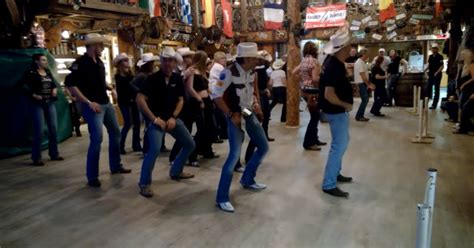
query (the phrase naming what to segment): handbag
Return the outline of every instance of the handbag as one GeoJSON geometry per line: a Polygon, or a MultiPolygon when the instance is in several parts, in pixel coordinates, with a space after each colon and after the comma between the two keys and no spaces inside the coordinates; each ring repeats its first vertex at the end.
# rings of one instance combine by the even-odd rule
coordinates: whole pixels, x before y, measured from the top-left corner
{"type": "Polygon", "coordinates": [[[316,111],[318,107],[319,89],[319,88],[308,86],[304,86],[302,89],[302,95],[305,100],[306,100],[308,109],[310,112],[315,111],[316,111]]]}

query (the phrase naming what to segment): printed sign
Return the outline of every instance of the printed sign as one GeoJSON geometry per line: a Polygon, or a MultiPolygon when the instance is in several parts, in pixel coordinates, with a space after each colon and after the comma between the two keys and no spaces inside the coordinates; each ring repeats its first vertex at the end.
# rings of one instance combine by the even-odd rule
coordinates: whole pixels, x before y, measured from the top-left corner
{"type": "Polygon", "coordinates": [[[420,22],[421,21],[413,18],[410,18],[409,21],[409,23],[416,25],[418,25],[420,22]]]}
{"type": "Polygon", "coordinates": [[[367,23],[372,20],[372,17],[370,16],[365,17],[367,18],[362,19],[362,23],[366,24],[367,23]]]}
{"type": "Polygon", "coordinates": [[[387,39],[389,39],[389,40],[395,37],[397,34],[396,32],[393,32],[387,35],[387,39]]]}
{"type": "Polygon", "coordinates": [[[355,31],[357,32],[353,32],[353,37],[356,37],[358,39],[364,39],[366,35],[367,34],[363,31],[355,31]]]}
{"type": "Polygon", "coordinates": [[[396,16],[396,20],[400,20],[406,18],[406,14],[405,13],[401,13],[403,14],[400,14],[396,16]]]}
{"type": "Polygon", "coordinates": [[[358,26],[351,26],[350,29],[352,31],[357,31],[361,28],[358,26]]]}
{"type": "Polygon", "coordinates": [[[353,25],[351,26],[359,26],[363,23],[359,22],[361,21],[353,20],[351,24],[353,25]]]}
{"type": "Polygon", "coordinates": [[[374,34],[373,33],[372,38],[376,40],[380,40],[384,37],[382,35],[378,34],[374,34]]]}
{"type": "Polygon", "coordinates": [[[387,29],[387,32],[391,32],[397,28],[397,26],[395,25],[391,25],[393,26],[389,26],[387,29]]]}
{"type": "Polygon", "coordinates": [[[346,7],[346,3],[342,4],[337,4],[329,5],[322,7],[307,7],[306,12],[306,21],[304,26],[306,30],[307,29],[323,28],[332,27],[337,27],[344,26],[347,12],[346,7]]]}
{"type": "Polygon", "coordinates": [[[433,19],[433,15],[418,14],[414,14],[413,13],[412,18],[422,20],[429,20],[433,19]]]}
{"type": "Polygon", "coordinates": [[[369,27],[376,26],[380,23],[377,21],[370,21],[368,24],[369,27]]]}
{"type": "Polygon", "coordinates": [[[392,25],[395,24],[395,20],[391,19],[388,20],[387,19],[385,23],[388,25],[392,25]]]}

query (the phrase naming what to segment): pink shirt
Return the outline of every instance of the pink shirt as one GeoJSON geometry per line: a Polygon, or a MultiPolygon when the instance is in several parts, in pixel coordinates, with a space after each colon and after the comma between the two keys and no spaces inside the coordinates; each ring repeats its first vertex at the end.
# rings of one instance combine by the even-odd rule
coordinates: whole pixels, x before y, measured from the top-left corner
{"type": "Polygon", "coordinates": [[[306,55],[302,60],[300,64],[300,74],[301,78],[300,87],[302,88],[306,86],[313,87],[314,87],[312,80],[312,73],[313,69],[317,66],[317,62],[318,63],[316,59],[310,55],[306,55]]]}

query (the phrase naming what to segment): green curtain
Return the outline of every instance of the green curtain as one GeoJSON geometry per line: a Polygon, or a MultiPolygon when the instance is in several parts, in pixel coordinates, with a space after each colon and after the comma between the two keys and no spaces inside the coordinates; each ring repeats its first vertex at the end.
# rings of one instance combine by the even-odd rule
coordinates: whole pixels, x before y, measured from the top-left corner
{"type": "MultiPolygon", "coordinates": [[[[1,118],[0,125],[0,158],[4,158],[32,152],[31,151],[31,146],[33,134],[33,127],[31,115],[31,105],[30,98],[23,94],[21,80],[24,74],[30,67],[32,63],[32,55],[38,53],[45,54],[48,58],[49,64],[53,77],[57,78],[56,64],[53,56],[45,49],[37,49],[18,49],[0,50],[0,90],[0,114],[1,118]]],[[[72,128],[69,105],[62,89],[58,86],[58,100],[55,102],[57,111],[58,133],[58,141],[61,142],[72,136],[72,128]]],[[[42,149],[46,149],[48,144],[47,133],[47,128],[44,124],[44,133],[42,145],[42,149]]]]}

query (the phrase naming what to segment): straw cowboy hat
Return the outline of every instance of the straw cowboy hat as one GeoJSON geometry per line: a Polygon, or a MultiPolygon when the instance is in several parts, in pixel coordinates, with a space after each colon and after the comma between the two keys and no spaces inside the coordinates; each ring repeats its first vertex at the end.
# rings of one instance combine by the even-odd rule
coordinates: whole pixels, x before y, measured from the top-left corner
{"type": "Polygon", "coordinates": [[[126,53],[122,53],[118,55],[113,59],[112,63],[113,65],[113,66],[117,67],[119,63],[123,60],[128,59],[126,60],[130,59],[128,55],[126,53]]]}
{"type": "Polygon", "coordinates": [[[87,34],[84,39],[85,45],[96,44],[100,43],[104,43],[108,41],[103,35],[96,33],[89,33],[91,34],[87,34]]]}
{"type": "Polygon", "coordinates": [[[330,37],[330,41],[328,42],[324,48],[324,53],[327,54],[333,54],[337,52],[347,45],[349,44],[350,39],[349,35],[347,31],[338,31],[338,32],[330,37]]]}
{"type": "Polygon", "coordinates": [[[258,51],[258,53],[261,57],[263,59],[269,61],[267,62],[272,62],[273,59],[271,54],[267,51],[265,50],[262,50],[258,51]]]}
{"type": "Polygon", "coordinates": [[[247,57],[256,58],[264,58],[258,54],[257,44],[253,42],[242,42],[244,43],[239,43],[237,47],[237,51],[236,58],[243,58],[247,57]]]}
{"type": "Polygon", "coordinates": [[[193,51],[188,47],[182,47],[177,49],[177,53],[183,57],[188,56],[193,56],[195,53],[195,51],[193,51]]]}
{"type": "Polygon", "coordinates": [[[282,59],[278,59],[273,63],[272,67],[274,70],[278,70],[282,68],[285,64],[285,63],[282,59]]]}
{"type": "Polygon", "coordinates": [[[138,61],[137,66],[140,67],[149,62],[159,60],[160,58],[159,56],[155,56],[151,53],[145,53],[141,55],[141,59],[138,61]]]}

